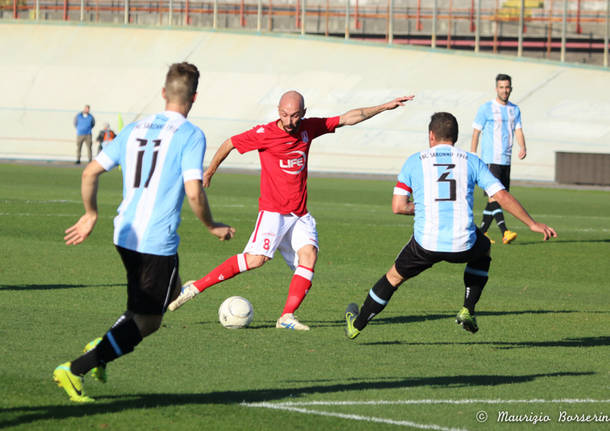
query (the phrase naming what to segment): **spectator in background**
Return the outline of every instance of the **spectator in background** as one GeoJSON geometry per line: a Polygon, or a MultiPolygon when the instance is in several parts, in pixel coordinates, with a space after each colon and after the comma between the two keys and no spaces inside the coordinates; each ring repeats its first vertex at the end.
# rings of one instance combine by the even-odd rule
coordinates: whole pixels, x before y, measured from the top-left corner
{"type": "Polygon", "coordinates": [[[77,132],[76,147],[76,164],[80,164],[82,146],[83,142],[87,145],[88,155],[88,161],[92,161],[92,130],[95,125],[95,119],[90,113],[90,105],[85,105],[84,109],[75,116],[74,123],[77,132]]]}
{"type": "Polygon", "coordinates": [[[99,131],[99,133],[96,139],[98,143],[98,149],[97,153],[99,154],[104,146],[105,147],[108,143],[114,139],[116,135],[114,131],[110,127],[109,123],[105,123],[103,129],[99,131]]]}

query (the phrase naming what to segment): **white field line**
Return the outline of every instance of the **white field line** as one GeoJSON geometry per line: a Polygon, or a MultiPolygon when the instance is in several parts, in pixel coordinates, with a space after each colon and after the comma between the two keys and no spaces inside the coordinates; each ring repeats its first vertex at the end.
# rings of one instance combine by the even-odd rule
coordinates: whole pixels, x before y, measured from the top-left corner
{"type": "Polygon", "coordinates": [[[249,407],[264,408],[287,411],[324,416],[335,417],[346,419],[378,423],[390,424],[394,425],[410,427],[419,429],[445,431],[467,431],[459,428],[449,428],[431,424],[420,424],[409,421],[400,421],[376,417],[356,415],[314,410],[296,407],[292,407],[283,403],[242,403],[243,406],[249,407]]]}
{"type": "Polygon", "coordinates": [[[603,400],[589,399],[553,399],[549,400],[541,399],[513,399],[505,400],[497,399],[493,400],[489,399],[464,399],[460,400],[440,399],[422,399],[418,400],[405,400],[387,401],[383,400],[373,401],[320,401],[298,402],[280,402],[276,403],[264,402],[260,402],[250,403],[242,402],[241,405],[247,407],[264,408],[302,413],[307,414],[341,418],[344,419],[389,424],[414,428],[444,431],[464,431],[463,429],[453,428],[448,428],[433,424],[420,424],[409,421],[401,421],[371,416],[366,416],[308,409],[302,407],[307,406],[346,406],[379,405],[419,405],[426,404],[430,405],[439,404],[451,404],[455,405],[472,404],[541,404],[545,403],[568,404],[603,403],[610,403],[610,399],[603,400]]]}
{"type": "MultiPolygon", "coordinates": [[[[526,404],[561,403],[568,404],[591,403],[610,403],[610,399],[568,399],[509,399],[505,400],[501,399],[461,399],[456,400],[446,399],[429,399],[407,400],[399,400],[389,401],[385,400],[363,401],[325,401],[281,402],[275,403],[272,405],[291,406],[340,406],[363,405],[409,405],[432,404],[454,404],[458,405],[463,404],[526,404]]],[[[262,404],[268,405],[272,404],[267,402],[261,403],[243,403],[244,405],[255,406],[262,404]]]]}

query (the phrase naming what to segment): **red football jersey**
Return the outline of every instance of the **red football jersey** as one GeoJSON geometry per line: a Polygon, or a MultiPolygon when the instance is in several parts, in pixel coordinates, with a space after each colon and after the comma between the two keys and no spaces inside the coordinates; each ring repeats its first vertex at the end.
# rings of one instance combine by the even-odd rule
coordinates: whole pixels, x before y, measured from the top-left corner
{"type": "Polygon", "coordinates": [[[301,121],[298,131],[293,135],[279,128],[276,120],[265,125],[259,125],[243,133],[233,136],[231,140],[235,148],[242,154],[249,151],[258,150],[261,166],[259,210],[263,210],[288,214],[292,213],[301,216],[307,213],[307,190],[308,154],[312,139],[327,133],[333,133],[338,125],[340,116],[328,118],[306,118],[301,121]]]}

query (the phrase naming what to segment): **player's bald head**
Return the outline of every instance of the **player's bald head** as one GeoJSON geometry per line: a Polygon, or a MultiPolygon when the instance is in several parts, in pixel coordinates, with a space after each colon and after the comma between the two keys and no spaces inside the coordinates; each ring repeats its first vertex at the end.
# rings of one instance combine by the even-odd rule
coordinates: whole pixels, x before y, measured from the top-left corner
{"type": "Polygon", "coordinates": [[[295,133],[299,128],[302,119],[306,112],[304,105],[304,98],[299,92],[292,90],[284,93],[281,97],[278,107],[279,118],[278,126],[288,133],[295,133]]]}
{"type": "Polygon", "coordinates": [[[278,107],[280,109],[294,110],[303,111],[304,109],[304,98],[299,92],[292,90],[286,92],[281,96],[278,107]]]}

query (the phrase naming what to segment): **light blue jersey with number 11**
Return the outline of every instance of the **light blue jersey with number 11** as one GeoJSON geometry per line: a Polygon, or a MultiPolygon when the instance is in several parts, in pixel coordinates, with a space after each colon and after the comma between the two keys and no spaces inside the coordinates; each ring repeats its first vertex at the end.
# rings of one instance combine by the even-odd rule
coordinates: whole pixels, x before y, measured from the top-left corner
{"type": "Polygon", "coordinates": [[[177,230],[180,223],[180,216],[185,194],[184,183],[190,180],[201,180],[203,161],[206,145],[204,133],[178,113],[170,110],[148,117],[129,125],[95,158],[107,171],[120,164],[123,172],[123,200],[114,221],[114,243],[121,247],[142,253],[166,256],[176,254],[179,242],[177,230]]]}
{"type": "Polygon", "coordinates": [[[473,220],[473,199],[475,185],[479,186],[491,196],[504,188],[479,157],[449,145],[438,145],[414,154],[407,159],[398,176],[398,183],[394,190],[394,194],[412,195],[415,206],[414,227],[414,237],[418,244],[426,250],[441,252],[458,252],[470,249],[476,241],[476,227],[473,220]]]}

